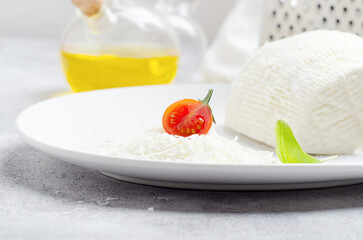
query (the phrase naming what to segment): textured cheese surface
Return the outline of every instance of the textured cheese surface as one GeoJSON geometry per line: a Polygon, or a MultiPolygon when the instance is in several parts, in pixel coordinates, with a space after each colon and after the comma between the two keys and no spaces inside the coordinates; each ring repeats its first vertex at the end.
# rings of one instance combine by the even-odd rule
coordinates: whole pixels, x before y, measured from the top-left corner
{"type": "Polygon", "coordinates": [[[180,137],[167,134],[162,128],[154,128],[148,130],[141,134],[123,142],[119,142],[114,140],[109,140],[97,146],[88,147],[85,151],[90,151],[98,154],[111,156],[150,159],[165,161],[174,161],[194,163],[218,163],[222,164],[226,163],[241,164],[263,164],[268,163],[279,164],[281,163],[273,153],[268,151],[258,151],[242,146],[235,140],[229,140],[217,134],[212,128],[207,135],[194,135],[187,137],[180,137]]]}
{"type": "Polygon", "coordinates": [[[245,66],[243,70],[233,83],[226,109],[226,125],[236,131],[271,146],[275,145],[274,127],[278,119],[286,120],[292,128],[297,139],[306,152],[318,154],[338,154],[351,153],[363,146],[363,38],[352,34],[326,30],[316,30],[266,44],[258,50],[245,66]]]}

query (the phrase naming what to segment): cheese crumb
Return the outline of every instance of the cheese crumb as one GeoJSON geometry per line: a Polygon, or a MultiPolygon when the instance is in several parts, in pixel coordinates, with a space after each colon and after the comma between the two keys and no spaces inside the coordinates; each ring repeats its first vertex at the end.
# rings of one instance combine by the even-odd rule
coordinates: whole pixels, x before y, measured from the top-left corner
{"type": "Polygon", "coordinates": [[[241,164],[277,164],[281,162],[274,156],[272,152],[266,151],[258,151],[242,146],[237,142],[238,138],[231,140],[225,138],[217,134],[213,127],[207,135],[192,135],[188,137],[181,137],[167,134],[162,128],[158,127],[147,130],[140,135],[123,142],[119,142],[109,139],[103,142],[100,146],[89,148],[89,150],[98,154],[120,157],[125,157],[145,159],[150,159],[164,161],[174,161],[194,163],[218,163],[222,164],[226,163],[241,164]]]}

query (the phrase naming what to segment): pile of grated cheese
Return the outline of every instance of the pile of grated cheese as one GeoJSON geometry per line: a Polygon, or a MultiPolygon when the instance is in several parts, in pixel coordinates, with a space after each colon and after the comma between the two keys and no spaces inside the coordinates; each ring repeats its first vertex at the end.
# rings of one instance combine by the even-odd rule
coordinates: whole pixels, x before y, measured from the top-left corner
{"type": "Polygon", "coordinates": [[[194,135],[187,137],[181,137],[167,134],[161,127],[149,129],[140,135],[123,142],[118,142],[110,139],[106,141],[99,147],[93,148],[93,152],[112,156],[137,158],[185,162],[202,163],[213,163],[254,164],[277,164],[281,162],[274,156],[272,152],[266,151],[258,151],[239,145],[236,136],[234,140],[229,140],[217,134],[213,127],[207,135],[194,135]]]}

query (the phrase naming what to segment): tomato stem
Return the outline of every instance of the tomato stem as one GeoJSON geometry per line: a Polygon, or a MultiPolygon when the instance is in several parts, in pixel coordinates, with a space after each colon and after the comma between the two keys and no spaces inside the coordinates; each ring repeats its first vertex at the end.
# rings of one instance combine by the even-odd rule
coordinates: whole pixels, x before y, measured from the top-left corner
{"type": "Polygon", "coordinates": [[[209,90],[206,96],[203,100],[198,100],[202,102],[202,104],[209,105],[209,103],[210,101],[214,90],[213,89],[209,89],[209,90]]]}
{"type": "Polygon", "coordinates": [[[210,109],[210,110],[212,114],[212,118],[214,123],[216,123],[214,116],[212,112],[212,110],[210,106],[209,105],[209,103],[213,94],[214,90],[213,89],[209,89],[209,90],[205,98],[202,100],[199,99],[199,100],[203,105],[207,105],[210,109]]]}

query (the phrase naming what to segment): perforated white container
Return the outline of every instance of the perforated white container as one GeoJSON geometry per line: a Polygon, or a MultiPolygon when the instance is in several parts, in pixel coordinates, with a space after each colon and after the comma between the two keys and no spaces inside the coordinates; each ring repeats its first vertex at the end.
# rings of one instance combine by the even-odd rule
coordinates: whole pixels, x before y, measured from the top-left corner
{"type": "Polygon", "coordinates": [[[302,1],[296,0],[266,0],[264,10],[264,20],[261,26],[261,33],[260,44],[262,44],[266,41],[276,40],[302,32],[318,29],[331,29],[354,33],[358,35],[363,35],[363,16],[362,12],[363,8],[363,0],[306,0],[302,1]]]}

